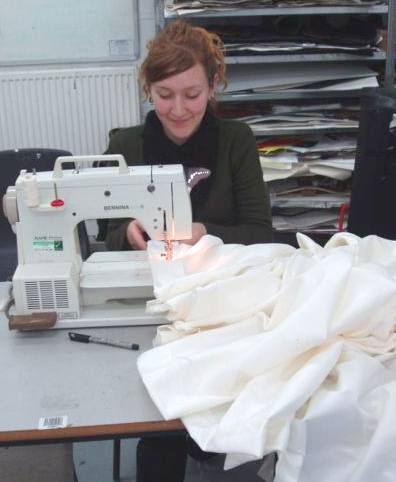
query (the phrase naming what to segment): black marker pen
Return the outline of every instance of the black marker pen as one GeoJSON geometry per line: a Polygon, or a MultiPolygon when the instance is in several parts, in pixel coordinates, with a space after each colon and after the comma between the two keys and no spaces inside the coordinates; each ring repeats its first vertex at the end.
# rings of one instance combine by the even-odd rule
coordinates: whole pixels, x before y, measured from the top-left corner
{"type": "Polygon", "coordinates": [[[111,346],[133,350],[139,350],[139,344],[121,341],[95,336],[77,333],[71,332],[68,333],[70,340],[85,343],[93,343],[106,345],[111,346]]]}

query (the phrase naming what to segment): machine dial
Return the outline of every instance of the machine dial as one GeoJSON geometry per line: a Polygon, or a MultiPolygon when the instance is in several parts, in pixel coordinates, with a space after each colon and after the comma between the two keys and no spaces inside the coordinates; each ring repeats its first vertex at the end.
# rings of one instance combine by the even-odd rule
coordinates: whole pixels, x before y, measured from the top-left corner
{"type": "Polygon", "coordinates": [[[8,186],[6,193],[3,197],[2,208],[3,208],[3,212],[5,216],[8,220],[11,225],[13,225],[19,221],[19,217],[18,213],[17,204],[16,190],[15,186],[8,186]]]}

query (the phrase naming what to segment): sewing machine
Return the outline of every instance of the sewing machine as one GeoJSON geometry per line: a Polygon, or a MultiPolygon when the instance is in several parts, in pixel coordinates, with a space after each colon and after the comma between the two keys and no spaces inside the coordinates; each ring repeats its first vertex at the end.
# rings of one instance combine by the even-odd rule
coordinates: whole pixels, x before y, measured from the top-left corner
{"type": "Polygon", "coordinates": [[[11,312],[10,329],[62,328],[119,325],[157,324],[166,322],[163,318],[155,318],[145,313],[145,300],[153,296],[151,274],[145,251],[100,252],[93,253],[86,261],[82,260],[76,225],[88,219],[115,218],[134,218],[138,220],[151,239],[164,241],[163,263],[172,258],[172,241],[191,238],[192,213],[188,188],[182,165],[128,167],[121,155],[99,156],[60,157],[56,160],[53,172],[21,172],[14,186],[9,187],[3,199],[3,209],[17,236],[18,264],[12,282],[15,305],[11,312]],[[116,161],[119,166],[94,168],[88,166],[94,161],[116,161]],[[72,162],[79,167],[73,170],[63,169],[63,164],[72,162]]]}

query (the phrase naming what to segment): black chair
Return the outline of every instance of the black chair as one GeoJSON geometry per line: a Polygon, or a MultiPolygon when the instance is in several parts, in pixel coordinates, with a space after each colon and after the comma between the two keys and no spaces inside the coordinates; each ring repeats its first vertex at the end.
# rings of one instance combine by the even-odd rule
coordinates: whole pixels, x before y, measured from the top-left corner
{"type": "MultiPolygon", "coordinates": [[[[1,172],[0,185],[0,206],[2,198],[6,191],[8,186],[14,185],[16,179],[22,169],[41,171],[51,171],[57,158],[61,156],[71,156],[72,154],[68,151],[58,149],[38,148],[25,148],[20,149],[0,151],[0,168],[1,172]]],[[[0,221],[0,281],[7,280],[11,278],[17,266],[17,261],[16,238],[3,212],[1,212],[0,221]]],[[[89,254],[89,241],[84,223],[79,223],[78,228],[82,255],[84,260],[89,254]]]]}
{"type": "MultiPolygon", "coordinates": [[[[109,219],[99,219],[97,220],[98,232],[96,237],[96,241],[103,242],[105,242],[107,233],[107,230],[109,219]]],[[[108,136],[110,140],[116,133],[122,129],[123,128],[117,127],[112,129],[108,132],[108,136]]],[[[101,164],[103,163],[94,162],[93,166],[95,167],[99,167],[104,164],[101,164]]],[[[112,162],[108,162],[104,165],[117,165],[116,163],[112,162]]]]}
{"type": "Polygon", "coordinates": [[[396,132],[391,123],[396,112],[396,90],[377,89],[364,89],[362,93],[361,110],[357,147],[357,151],[353,181],[348,226],[348,231],[363,237],[367,235],[373,234],[390,239],[396,239],[396,223],[394,212],[396,201],[396,132]]]}

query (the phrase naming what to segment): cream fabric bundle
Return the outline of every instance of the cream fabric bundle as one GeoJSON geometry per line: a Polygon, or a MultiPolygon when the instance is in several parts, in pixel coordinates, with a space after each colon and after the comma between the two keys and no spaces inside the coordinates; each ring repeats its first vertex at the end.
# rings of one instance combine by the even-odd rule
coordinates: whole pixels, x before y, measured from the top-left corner
{"type": "Polygon", "coordinates": [[[166,419],[181,417],[191,435],[204,450],[227,453],[226,469],[276,450],[279,456],[275,482],[365,482],[369,480],[388,482],[396,471],[396,461],[392,452],[396,439],[396,429],[392,429],[392,409],[396,400],[396,371],[388,367],[395,355],[396,337],[393,328],[396,323],[396,243],[373,236],[362,239],[350,234],[337,234],[323,249],[305,236],[298,235],[300,249],[274,244],[246,246],[224,244],[217,238],[206,236],[193,247],[180,245],[172,262],[159,261],[160,245],[149,242],[149,257],[152,267],[156,299],[148,305],[148,310],[165,314],[172,324],[159,328],[156,343],[161,345],[141,355],[138,366],[147,390],[166,419]]]}
{"type": "Polygon", "coordinates": [[[156,299],[149,302],[147,308],[150,313],[165,314],[168,320],[174,321],[173,325],[166,325],[159,328],[156,344],[161,344],[200,330],[240,321],[252,315],[266,316],[266,311],[271,311],[271,301],[279,289],[284,268],[283,263],[294,250],[291,246],[270,244],[258,246],[224,245],[220,239],[212,236],[206,236],[194,246],[180,245],[176,247],[172,261],[165,263],[161,256],[163,249],[162,243],[150,241],[148,251],[154,282],[154,292],[156,299]],[[265,283],[265,290],[261,289],[265,283]]]}

